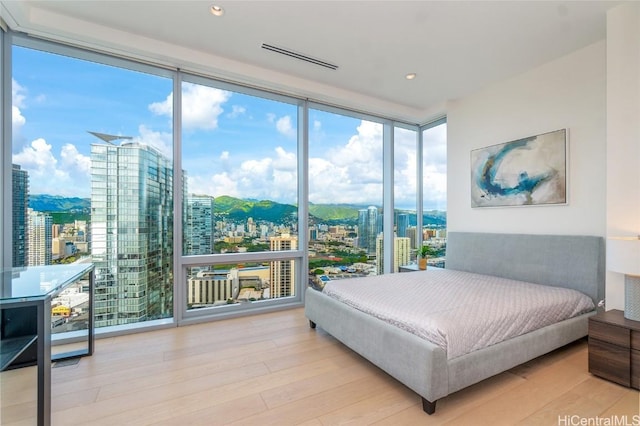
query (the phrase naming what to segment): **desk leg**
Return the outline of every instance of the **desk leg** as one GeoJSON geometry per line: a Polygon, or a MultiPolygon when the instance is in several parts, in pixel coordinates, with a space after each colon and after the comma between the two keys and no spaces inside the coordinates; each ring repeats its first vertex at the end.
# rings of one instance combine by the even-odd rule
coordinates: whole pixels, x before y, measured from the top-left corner
{"type": "Polygon", "coordinates": [[[88,331],[88,340],[89,338],[88,347],[88,356],[92,355],[94,351],[94,313],[94,301],[95,285],[95,274],[94,270],[89,272],[89,308],[88,331]]]}
{"type": "Polygon", "coordinates": [[[41,321],[38,321],[37,340],[37,358],[38,380],[37,410],[38,426],[49,426],[51,423],[51,317],[51,300],[49,297],[37,304],[37,314],[41,321]]]}

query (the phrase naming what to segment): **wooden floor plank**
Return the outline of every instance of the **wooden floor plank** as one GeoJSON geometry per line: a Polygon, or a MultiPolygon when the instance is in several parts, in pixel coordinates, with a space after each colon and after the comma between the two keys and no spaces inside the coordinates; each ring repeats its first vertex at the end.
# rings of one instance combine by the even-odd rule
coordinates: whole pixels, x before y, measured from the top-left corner
{"type": "MultiPolygon", "coordinates": [[[[314,426],[344,424],[388,426],[409,425],[524,425],[557,424],[559,416],[578,415],[585,418],[623,416],[631,420],[640,413],[639,393],[588,374],[587,343],[584,339],[438,400],[436,413],[430,416],[423,412],[419,396],[358,355],[321,329],[310,330],[302,308],[265,314],[96,340],[95,355],[83,358],[76,364],[52,369],[52,417],[54,425],[79,424],[78,419],[93,426],[121,424],[132,425],[301,425],[314,426]]],[[[19,426],[32,424],[35,407],[35,368],[25,368],[0,373],[2,403],[0,417],[2,425],[19,426]]]]}

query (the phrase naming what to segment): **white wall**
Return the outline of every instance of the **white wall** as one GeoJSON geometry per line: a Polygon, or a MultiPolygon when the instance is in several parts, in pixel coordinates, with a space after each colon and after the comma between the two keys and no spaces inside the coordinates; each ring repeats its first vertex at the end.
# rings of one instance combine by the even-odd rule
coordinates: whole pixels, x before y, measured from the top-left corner
{"type": "MultiPolygon", "coordinates": [[[[640,235],[640,3],[630,2],[610,10],[607,15],[607,178],[606,216],[607,226],[606,232],[607,236],[627,236],[640,235]]],[[[624,297],[623,274],[608,272],[607,277],[606,309],[624,309],[624,297]]]]}
{"type": "Polygon", "coordinates": [[[448,127],[448,230],[516,233],[605,235],[606,163],[606,41],[601,41],[512,79],[501,82],[471,96],[451,103],[447,113],[448,127]],[[470,150],[522,138],[563,128],[569,129],[568,205],[492,208],[470,208],[470,150]]]}

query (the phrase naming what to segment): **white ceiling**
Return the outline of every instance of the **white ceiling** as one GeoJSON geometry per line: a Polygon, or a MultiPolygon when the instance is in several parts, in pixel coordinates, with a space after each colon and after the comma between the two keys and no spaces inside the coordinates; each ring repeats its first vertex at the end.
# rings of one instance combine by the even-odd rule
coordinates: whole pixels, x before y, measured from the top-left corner
{"type": "Polygon", "coordinates": [[[230,80],[417,123],[421,123],[444,112],[447,102],[466,96],[490,84],[516,75],[604,38],[607,9],[619,3],[608,1],[235,1],[228,0],[192,1],[12,1],[0,0],[2,17],[11,28],[43,37],[94,48],[230,80]],[[275,45],[338,65],[335,71],[261,49],[262,42],[275,45]],[[208,12],[214,2],[224,7],[225,15],[217,18],[208,12]],[[403,77],[411,71],[418,75],[410,82],[403,77]]]}

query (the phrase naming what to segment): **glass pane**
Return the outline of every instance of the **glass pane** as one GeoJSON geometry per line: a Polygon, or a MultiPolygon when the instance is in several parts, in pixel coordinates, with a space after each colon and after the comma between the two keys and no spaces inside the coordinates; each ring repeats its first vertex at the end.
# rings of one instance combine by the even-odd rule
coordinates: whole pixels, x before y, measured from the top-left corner
{"type": "Polygon", "coordinates": [[[383,128],[382,124],[317,110],[309,110],[309,269],[311,281],[318,281],[321,277],[375,275],[382,269],[382,240],[383,222],[382,212],[383,190],[383,128]]]}
{"type": "Polygon", "coordinates": [[[417,131],[395,127],[394,132],[394,224],[395,229],[394,246],[394,272],[398,272],[400,266],[416,262],[417,235],[416,222],[417,190],[417,131]]]}
{"type": "Polygon", "coordinates": [[[250,305],[255,302],[266,301],[284,297],[295,296],[295,260],[289,259],[255,263],[236,263],[225,265],[211,265],[190,267],[186,268],[187,274],[187,308],[191,310],[240,304],[250,305]]]}
{"type": "MultiPolygon", "coordinates": [[[[94,262],[96,267],[96,306],[95,327],[122,325],[173,316],[173,175],[171,110],[157,108],[171,92],[172,81],[166,78],[22,47],[13,46],[13,138],[12,142],[14,218],[14,265],[35,265],[55,263],[94,262]]],[[[68,297],[70,312],[80,314],[82,298],[68,297]]]]}
{"type": "Polygon", "coordinates": [[[446,185],[447,165],[447,124],[442,124],[423,130],[423,244],[431,248],[428,265],[444,267],[444,255],[446,248],[446,233],[447,189],[446,185]]]}
{"type": "Polygon", "coordinates": [[[270,238],[282,235],[297,236],[297,106],[202,85],[185,82],[182,86],[182,162],[184,171],[183,236],[183,255],[193,255],[271,251],[270,238]]]}

